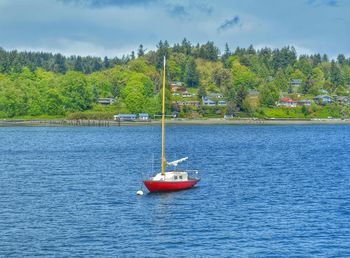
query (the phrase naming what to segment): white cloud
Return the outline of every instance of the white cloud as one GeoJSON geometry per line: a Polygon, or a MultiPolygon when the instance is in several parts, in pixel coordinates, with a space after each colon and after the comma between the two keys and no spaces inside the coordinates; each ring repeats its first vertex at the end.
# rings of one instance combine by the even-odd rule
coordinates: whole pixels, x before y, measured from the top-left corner
{"type": "Polygon", "coordinates": [[[203,43],[207,41],[213,41],[222,49],[227,41],[231,47],[248,47],[251,43],[255,46],[262,46],[266,44],[279,47],[294,44],[299,53],[310,53],[319,52],[334,55],[340,52],[350,53],[348,27],[349,21],[348,14],[350,7],[350,1],[339,2],[338,7],[312,7],[304,0],[293,1],[223,0],[214,1],[180,0],[153,1],[149,4],[135,4],[126,6],[110,5],[100,8],[90,8],[86,6],[43,0],[30,1],[22,0],[14,1],[0,0],[0,46],[9,49],[47,50],[69,54],[107,55],[111,56],[129,54],[132,50],[136,50],[139,44],[150,47],[154,49],[158,41],[167,39],[171,44],[179,42],[185,37],[193,43],[203,43]],[[223,31],[218,32],[217,28],[225,21],[239,15],[239,25],[223,31]]]}

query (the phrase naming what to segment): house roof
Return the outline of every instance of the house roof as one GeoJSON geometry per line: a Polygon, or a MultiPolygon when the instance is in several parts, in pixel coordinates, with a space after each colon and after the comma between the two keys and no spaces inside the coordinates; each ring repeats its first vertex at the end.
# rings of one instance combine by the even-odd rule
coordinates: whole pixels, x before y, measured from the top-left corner
{"type": "Polygon", "coordinates": [[[280,101],[281,102],[289,102],[287,103],[297,102],[293,100],[288,98],[289,97],[283,97],[285,98],[281,98],[280,101]]]}
{"type": "Polygon", "coordinates": [[[326,95],[319,95],[315,96],[315,98],[332,98],[330,96],[326,95]]]}

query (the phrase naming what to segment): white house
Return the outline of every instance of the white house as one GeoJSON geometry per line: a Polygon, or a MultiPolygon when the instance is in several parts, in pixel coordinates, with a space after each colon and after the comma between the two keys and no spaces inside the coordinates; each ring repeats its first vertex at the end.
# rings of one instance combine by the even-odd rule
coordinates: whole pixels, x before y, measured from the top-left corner
{"type": "Polygon", "coordinates": [[[297,101],[295,101],[291,99],[287,98],[289,97],[283,97],[285,98],[281,98],[279,102],[278,101],[277,106],[286,107],[288,107],[293,108],[297,106],[297,101]]]}
{"type": "Polygon", "coordinates": [[[208,106],[216,106],[216,102],[204,96],[202,98],[203,105],[208,106]]]}
{"type": "Polygon", "coordinates": [[[148,113],[141,113],[138,115],[140,120],[146,121],[149,120],[149,116],[148,113]]]}

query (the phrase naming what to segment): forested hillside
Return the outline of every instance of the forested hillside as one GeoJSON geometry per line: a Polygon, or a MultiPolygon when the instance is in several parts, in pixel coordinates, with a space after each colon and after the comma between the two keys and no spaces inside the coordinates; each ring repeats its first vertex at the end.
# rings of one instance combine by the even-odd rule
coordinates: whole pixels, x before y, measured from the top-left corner
{"type": "Polygon", "coordinates": [[[7,51],[0,49],[0,117],[5,118],[29,116],[64,116],[77,112],[104,114],[108,117],[117,113],[135,113],[144,112],[155,114],[160,112],[160,101],[159,94],[163,56],[167,56],[167,112],[179,112],[180,116],[189,117],[206,117],[215,116],[220,117],[225,114],[237,116],[282,117],[348,117],[350,113],[347,101],[342,101],[349,97],[350,83],[350,58],[346,58],[343,54],[339,54],[335,60],[331,60],[326,54],[302,55],[298,56],[294,48],[288,46],[281,49],[264,48],[257,50],[252,46],[245,48],[238,48],[232,51],[226,45],[222,54],[213,42],[193,45],[185,39],[180,43],[170,46],[167,41],[159,41],[156,51],[145,52],[141,44],[137,51],[120,59],[116,58],[83,57],[77,56],[66,57],[60,54],[7,51]],[[98,104],[98,98],[113,98],[116,102],[108,107],[98,104]],[[317,95],[327,95],[333,100],[328,103],[318,101],[317,95]],[[170,82],[176,82],[182,85],[182,92],[170,88],[170,82]],[[279,100],[283,97],[290,98],[292,105],[288,106],[279,100]],[[209,98],[213,100],[211,106],[206,102],[209,98]],[[223,99],[220,103],[217,98],[223,99]]]}

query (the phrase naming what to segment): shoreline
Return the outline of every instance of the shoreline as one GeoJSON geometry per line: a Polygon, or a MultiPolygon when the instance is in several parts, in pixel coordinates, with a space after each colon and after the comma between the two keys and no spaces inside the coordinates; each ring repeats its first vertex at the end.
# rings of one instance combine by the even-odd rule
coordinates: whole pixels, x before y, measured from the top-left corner
{"type": "MultiPolygon", "coordinates": [[[[172,119],[166,120],[166,124],[171,125],[313,125],[328,124],[332,125],[343,124],[350,124],[350,119],[266,119],[246,118],[234,119],[213,118],[209,119],[172,119]]],[[[98,126],[102,127],[111,126],[138,126],[161,125],[161,120],[139,121],[121,121],[121,122],[109,120],[78,120],[56,119],[34,119],[32,120],[0,120],[0,127],[24,127],[51,126],[55,127],[62,126],[98,126]]]]}

